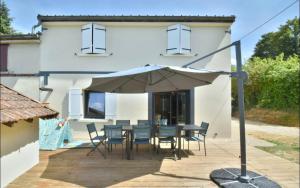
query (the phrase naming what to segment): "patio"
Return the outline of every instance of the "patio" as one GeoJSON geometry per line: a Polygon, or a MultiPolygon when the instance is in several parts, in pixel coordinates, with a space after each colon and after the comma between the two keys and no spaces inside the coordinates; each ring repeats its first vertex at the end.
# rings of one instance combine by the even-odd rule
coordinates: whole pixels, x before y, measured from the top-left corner
{"type": "MultiPolygon", "coordinates": [[[[105,187],[109,186],[118,187],[218,187],[209,179],[210,172],[215,169],[229,167],[240,167],[238,135],[234,134],[232,139],[207,139],[207,148],[208,154],[205,158],[203,149],[199,152],[197,143],[190,142],[191,155],[182,157],[182,160],[162,159],[167,155],[164,151],[159,155],[156,154],[150,155],[147,148],[140,147],[139,151],[134,160],[121,160],[121,152],[119,148],[113,150],[106,160],[97,152],[86,158],[86,154],[90,149],[63,149],[55,151],[40,151],[40,163],[11,183],[8,187],[105,187]]],[[[248,157],[248,169],[255,171],[264,175],[279,183],[282,187],[299,187],[299,165],[265,152],[248,145],[247,149],[248,157]]]]}

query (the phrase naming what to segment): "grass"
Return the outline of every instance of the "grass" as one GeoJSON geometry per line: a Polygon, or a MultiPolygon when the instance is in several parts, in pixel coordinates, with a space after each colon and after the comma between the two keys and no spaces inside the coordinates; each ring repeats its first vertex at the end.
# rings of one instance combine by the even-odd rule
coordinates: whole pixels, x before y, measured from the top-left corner
{"type": "Polygon", "coordinates": [[[280,157],[291,161],[299,164],[299,149],[300,151],[299,144],[299,137],[284,136],[280,135],[271,134],[263,132],[251,132],[248,134],[257,138],[270,142],[274,144],[275,145],[270,147],[260,146],[255,146],[258,148],[262,150],[270,153],[280,157]]]}
{"type": "MultiPolygon", "coordinates": [[[[269,124],[279,125],[291,127],[299,127],[299,114],[298,112],[294,112],[278,111],[269,109],[257,108],[252,108],[248,110],[247,110],[245,114],[246,115],[246,119],[256,121],[258,121],[269,124]]],[[[234,116],[238,117],[238,113],[234,113],[234,116]]]]}

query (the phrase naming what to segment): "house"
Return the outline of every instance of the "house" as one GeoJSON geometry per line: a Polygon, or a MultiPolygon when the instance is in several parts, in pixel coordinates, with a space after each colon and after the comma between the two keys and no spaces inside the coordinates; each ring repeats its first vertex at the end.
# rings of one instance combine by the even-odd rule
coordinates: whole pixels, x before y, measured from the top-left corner
{"type": "MultiPolygon", "coordinates": [[[[38,24],[33,27],[33,34],[14,36],[1,36],[1,67],[2,83],[41,101],[49,103],[50,107],[56,110],[65,118],[69,118],[74,135],[86,130],[85,124],[89,122],[95,122],[97,126],[114,123],[115,119],[130,119],[133,124],[139,119],[153,119],[161,118],[168,119],[168,124],[187,123],[199,124],[202,120],[210,123],[208,137],[230,137],[231,131],[231,78],[225,75],[219,77],[210,85],[196,88],[192,90],[164,93],[126,94],[116,94],[93,92],[84,90],[91,82],[92,77],[98,75],[150,64],[157,64],[181,66],[226,45],[231,44],[230,28],[235,19],[235,16],[56,16],[38,15],[38,24]]],[[[231,71],[230,48],[213,56],[195,64],[191,67],[231,71]]]]}
{"type": "Polygon", "coordinates": [[[31,168],[39,162],[39,118],[48,118],[55,117],[58,113],[51,109],[1,84],[0,87],[1,105],[0,109],[1,123],[0,127],[1,139],[1,152],[0,154],[1,158],[0,162],[1,172],[1,188],[6,186],[16,178],[31,168]]]}

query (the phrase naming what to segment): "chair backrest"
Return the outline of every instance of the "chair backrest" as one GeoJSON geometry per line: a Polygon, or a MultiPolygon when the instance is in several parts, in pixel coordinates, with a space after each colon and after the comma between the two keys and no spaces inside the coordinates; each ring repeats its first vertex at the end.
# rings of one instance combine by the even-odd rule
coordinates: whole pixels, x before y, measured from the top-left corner
{"type": "Polygon", "coordinates": [[[130,120],[116,120],[116,125],[122,125],[126,126],[130,125],[130,120]]]}
{"type": "Polygon", "coordinates": [[[177,136],[177,130],[176,126],[160,126],[159,129],[159,137],[173,137],[177,136]]]}
{"type": "Polygon", "coordinates": [[[134,140],[137,139],[150,139],[151,135],[151,127],[148,125],[141,125],[139,126],[134,126],[133,128],[134,140]]]}
{"type": "Polygon", "coordinates": [[[97,136],[98,136],[98,134],[96,128],[95,123],[90,123],[86,125],[87,127],[88,132],[91,140],[97,136]],[[93,136],[94,135],[96,136],[93,136]]]}
{"type": "Polygon", "coordinates": [[[168,119],[161,119],[160,122],[160,126],[167,126],[168,124],[168,119]]]}
{"type": "Polygon", "coordinates": [[[149,126],[151,125],[149,120],[138,120],[137,122],[138,126],[150,125],[149,126]]]}
{"type": "Polygon", "coordinates": [[[120,125],[104,125],[105,136],[109,139],[118,139],[122,138],[122,126],[120,125]]]}
{"type": "Polygon", "coordinates": [[[209,125],[210,124],[206,122],[202,122],[201,125],[202,130],[199,131],[200,134],[206,135],[209,125]]]}

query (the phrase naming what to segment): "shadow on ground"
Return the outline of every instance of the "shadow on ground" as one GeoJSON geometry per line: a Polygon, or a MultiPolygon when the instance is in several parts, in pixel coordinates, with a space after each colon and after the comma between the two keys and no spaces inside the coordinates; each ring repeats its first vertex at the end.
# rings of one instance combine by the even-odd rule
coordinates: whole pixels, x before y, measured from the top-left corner
{"type": "MultiPolygon", "coordinates": [[[[48,155],[48,164],[41,177],[42,178],[66,182],[76,185],[87,187],[105,187],[115,185],[119,183],[150,174],[156,176],[168,176],[174,178],[188,178],[190,177],[177,176],[174,174],[161,173],[160,170],[163,160],[173,160],[173,155],[168,148],[163,148],[159,154],[155,152],[149,152],[148,147],[140,147],[138,152],[134,151],[134,160],[130,160],[122,159],[121,147],[113,147],[113,151],[107,155],[107,159],[104,159],[102,155],[98,152],[94,152],[89,156],[85,156],[91,148],[71,149],[48,155]]],[[[184,152],[182,157],[188,157],[184,152]]]]}

